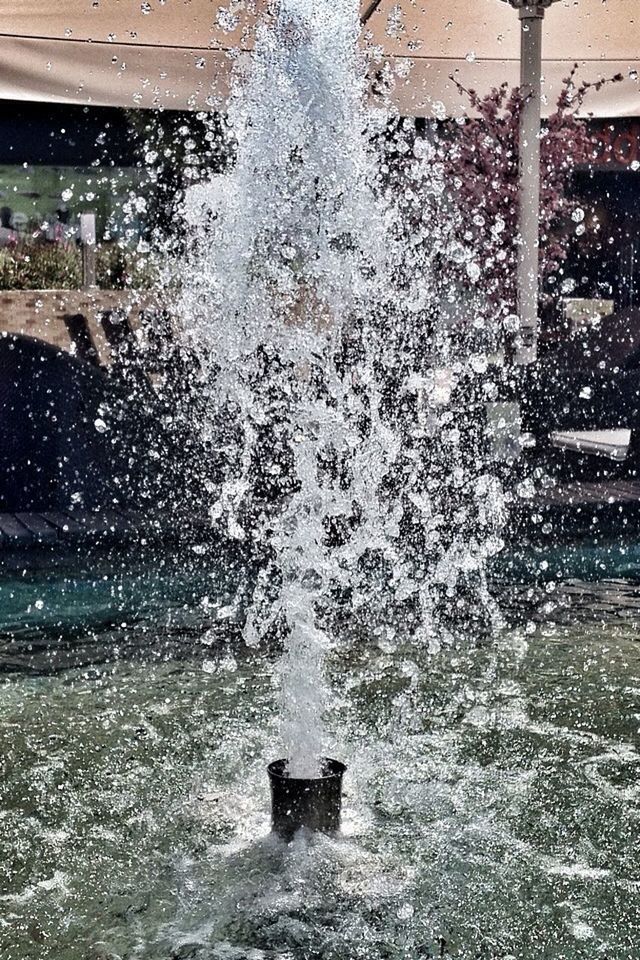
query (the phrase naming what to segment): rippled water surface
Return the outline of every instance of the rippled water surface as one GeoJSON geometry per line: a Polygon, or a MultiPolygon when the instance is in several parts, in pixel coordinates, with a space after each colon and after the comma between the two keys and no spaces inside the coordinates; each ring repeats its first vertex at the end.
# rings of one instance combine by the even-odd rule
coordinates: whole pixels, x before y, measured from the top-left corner
{"type": "Polygon", "coordinates": [[[127,615],[111,616],[89,630],[90,610],[74,620],[76,632],[54,640],[64,653],[61,670],[52,654],[27,661],[28,648],[60,629],[60,583],[36,577],[20,599],[22,576],[2,582],[4,638],[0,695],[0,955],[8,960],[33,958],[169,960],[173,958],[330,958],[334,960],[434,957],[577,960],[638,960],[640,956],[639,788],[640,664],[638,589],[624,582],[563,583],[554,590],[526,588],[510,593],[508,623],[493,640],[477,643],[465,638],[433,659],[387,631],[346,639],[331,659],[335,703],[330,721],[334,755],[348,762],[344,832],[339,839],[299,837],[289,849],[270,836],[265,764],[278,756],[276,659],[271,651],[247,651],[219,624],[234,618],[224,588],[215,598],[205,571],[155,593],[156,627],[166,655],[153,658],[153,616],[130,596],[127,615]],[[44,601],[18,635],[19,603],[44,601]],[[71,667],[73,647],[95,651],[71,667]],[[144,634],[144,655],[129,654],[144,634]],[[122,652],[109,663],[103,659],[114,647],[122,652]]]}

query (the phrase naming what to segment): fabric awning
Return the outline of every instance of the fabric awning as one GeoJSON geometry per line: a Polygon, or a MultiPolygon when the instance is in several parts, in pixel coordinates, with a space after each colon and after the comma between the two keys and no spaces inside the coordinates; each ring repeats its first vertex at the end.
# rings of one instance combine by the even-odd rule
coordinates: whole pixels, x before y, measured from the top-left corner
{"type": "MultiPolygon", "coordinates": [[[[57,0],[0,0],[0,98],[132,107],[205,108],[210,103],[222,104],[228,93],[235,61],[251,49],[255,18],[266,10],[266,0],[57,0]]],[[[452,75],[464,86],[486,91],[504,81],[517,85],[519,74],[519,22],[516,12],[500,0],[384,0],[363,31],[362,44],[380,48],[385,61],[396,81],[391,96],[402,114],[411,116],[458,115],[468,106],[451,79],[452,75]]],[[[640,4],[635,0],[561,0],[546,11],[543,65],[548,113],[574,61],[579,63],[579,79],[593,81],[622,72],[624,81],[592,92],[585,104],[585,113],[610,118],[640,116],[640,86],[636,71],[640,69],[640,4]]]]}

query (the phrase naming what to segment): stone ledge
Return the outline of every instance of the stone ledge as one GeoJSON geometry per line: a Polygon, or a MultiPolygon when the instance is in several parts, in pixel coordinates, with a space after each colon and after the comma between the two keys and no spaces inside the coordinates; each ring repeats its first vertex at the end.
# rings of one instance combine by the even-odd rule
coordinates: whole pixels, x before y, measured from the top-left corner
{"type": "Polygon", "coordinates": [[[71,339],[64,321],[65,315],[83,314],[86,318],[101,364],[109,366],[110,361],[110,349],[99,321],[101,313],[110,310],[119,309],[128,313],[132,327],[137,325],[139,312],[157,304],[152,293],[129,290],[15,290],[0,291],[0,333],[15,333],[40,339],[69,353],[73,352],[71,339]]]}

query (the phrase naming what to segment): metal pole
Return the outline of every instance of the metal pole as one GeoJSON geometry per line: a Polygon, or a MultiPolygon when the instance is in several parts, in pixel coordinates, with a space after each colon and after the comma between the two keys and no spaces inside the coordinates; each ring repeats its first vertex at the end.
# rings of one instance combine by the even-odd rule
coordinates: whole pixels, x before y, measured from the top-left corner
{"type": "Polygon", "coordinates": [[[521,27],[521,88],[523,99],[519,130],[519,247],[517,281],[517,306],[520,324],[519,331],[513,342],[513,359],[516,364],[527,364],[536,361],[538,329],[539,261],[540,148],[542,44],[542,31],[545,9],[558,0],[504,0],[519,11],[521,27]]]}
{"type": "Polygon", "coordinates": [[[94,212],[86,212],[80,214],[80,236],[82,259],[83,289],[87,290],[96,288],[96,218],[94,212]]]}
{"type": "Polygon", "coordinates": [[[534,362],[537,354],[539,279],[539,235],[541,86],[543,4],[534,3],[520,7],[519,12],[521,27],[521,89],[523,97],[519,131],[519,241],[517,278],[519,329],[514,342],[514,360],[516,364],[528,364],[534,362]]]}

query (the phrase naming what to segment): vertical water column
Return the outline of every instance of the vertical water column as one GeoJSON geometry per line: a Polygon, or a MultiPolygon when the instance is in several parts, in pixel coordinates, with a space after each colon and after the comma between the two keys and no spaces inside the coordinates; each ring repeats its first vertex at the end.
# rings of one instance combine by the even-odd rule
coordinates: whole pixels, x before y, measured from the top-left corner
{"type": "MultiPolygon", "coordinates": [[[[234,168],[200,189],[191,247],[183,272],[185,335],[199,353],[210,384],[212,408],[224,414],[216,428],[228,468],[220,490],[212,499],[212,514],[231,538],[249,542],[263,561],[243,634],[250,645],[267,636],[281,638],[282,734],[291,776],[315,777],[326,746],[322,719],[327,700],[323,669],[331,643],[320,611],[334,591],[350,598],[351,614],[368,628],[392,606],[413,640],[437,648],[441,632],[431,626],[436,606],[453,608],[462,589],[484,604],[484,563],[492,547],[485,518],[499,498],[471,441],[477,427],[456,388],[473,369],[473,357],[452,357],[440,321],[457,292],[454,211],[433,151],[407,168],[407,177],[395,181],[374,143],[389,119],[384,110],[366,105],[365,66],[360,56],[357,3],[323,0],[282,0],[275,17],[258,28],[254,53],[235,87],[228,114],[239,146],[234,168]],[[255,470],[283,479],[280,496],[268,502],[255,494],[255,470]],[[356,345],[346,360],[347,341],[356,345]]],[[[399,156],[404,146],[401,136],[393,148],[399,156]]]]}
{"type": "Polygon", "coordinates": [[[358,7],[353,0],[335,5],[324,0],[281,0],[275,21],[260,25],[248,73],[237,86],[229,115],[239,144],[233,171],[200,191],[200,216],[205,216],[196,255],[187,265],[183,315],[189,318],[190,337],[198,346],[215,382],[216,401],[241,425],[243,441],[237,471],[225,481],[219,500],[226,510],[228,535],[267,544],[275,560],[257,588],[245,629],[246,642],[255,643],[278,622],[286,642],[281,667],[283,709],[282,732],[292,776],[314,776],[323,753],[324,661],[329,640],[317,621],[317,603],[330,581],[344,575],[327,544],[327,519],[350,509],[349,499],[320,463],[328,450],[340,451],[349,440],[345,386],[335,367],[344,323],[371,300],[372,265],[385,256],[381,209],[374,195],[375,169],[366,133],[369,124],[364,111],[364,75],[357,43],[359,30],[358,7]],[[246,529],[241,507],[250,487],[252,466],[271,456],[261,437],[278,437],[291,452],[294,480],[280,511],[261,517],[252,513],[252,529],[246,529]],[[277,382],[266,386],[263,365],[265,351],[278,371],[277,382]]]}

